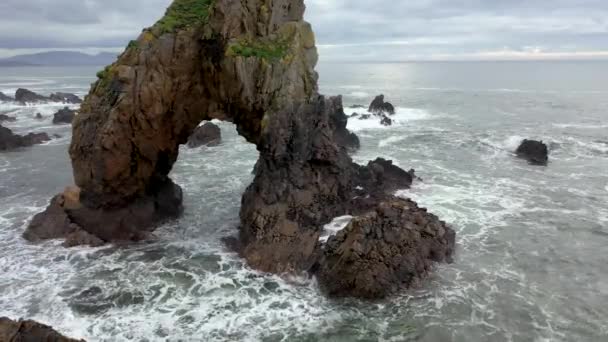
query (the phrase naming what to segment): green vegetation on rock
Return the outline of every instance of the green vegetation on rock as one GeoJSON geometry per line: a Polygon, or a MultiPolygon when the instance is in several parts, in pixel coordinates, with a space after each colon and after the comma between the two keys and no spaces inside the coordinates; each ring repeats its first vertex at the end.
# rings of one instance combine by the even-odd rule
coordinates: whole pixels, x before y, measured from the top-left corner
{"type": "Polygon", "coordinates": [[[170,33],[174,32],[178,29],[186,28],[195,25],[206,24],[209,18],[211,9],[216,1],[214,0],[175,0],[168,8],[163,18],[154,25],[159,28],[162,33],[170,33]]]}
{"type": "Polygon", "coordinates": [[[128,45],[127,47],[128,49],[135,48],[135,49],[139,47],[139,45],[138,41],[134,40],[131,40],[128,45]]]}
{"type": "Polygon", "coordinates": [[[112,75],[112,66],[114,65],[111,65],[107,66],[96,74],[99,80],[98,81],[98,86],[100,86],[104,89],[109,83],[112,75]]]}
{"type": "Polygon", "coordinates": [[[266,60],[273,61],[279,60],[285,57],[289,49],[289,45],[285,42],[281,41],[269,42],[247,40],[249,39],[244,39],[230,45],[227,52],[228,56],[256,57],[266,60]]]}

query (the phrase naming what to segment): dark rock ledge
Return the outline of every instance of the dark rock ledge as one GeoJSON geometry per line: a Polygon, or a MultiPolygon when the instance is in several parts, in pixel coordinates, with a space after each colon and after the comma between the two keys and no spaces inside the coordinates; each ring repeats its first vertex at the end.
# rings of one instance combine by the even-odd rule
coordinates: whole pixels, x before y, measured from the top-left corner
{"type": "Polygon", "coordinates": [[[6,317],[0,317],[0,341],[5,342],[84,342],[84,340],[78,340],[70,338],[60,334],[52,328],[43,324],[30,320],[22,320],[14,321],[6,317]]]}

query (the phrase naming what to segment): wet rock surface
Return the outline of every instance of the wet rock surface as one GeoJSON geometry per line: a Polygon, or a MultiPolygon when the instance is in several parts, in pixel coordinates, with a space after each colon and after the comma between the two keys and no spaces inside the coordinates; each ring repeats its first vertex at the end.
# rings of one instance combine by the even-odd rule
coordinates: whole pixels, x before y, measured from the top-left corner
{"type": "Polygon", "coordinates": [[[9,129],[0,125],[0,151],[5,151],[22,147],[27,147],[45,142],[51,140],[47,133],[30,133],[24,136],[19,135],[15,134],[9,129]]]}
{"type": "Polygon", "coordinates": [[[221,135],[221,131],[219,127],[213,123],[208,122],[203,125],[196,128],[193,134],[189,137],[188,142],[188,147],[193,148],[204,146],[216,146],[220,144],[222,139],[221,135]]]}
{"type": "Polygon", "coordinates": [[[373,114],[380,115],[385,114],[389,115],[393,115],[395,114],[395,110],[394,106],[390,103],[384,101],[384,95],[378,95],[372,102],[369,107],[368,111],[373,114]]]}
{"type": "Polygon", "coordinates": [[[525,139],[516,150],[516,155],[521,158],[525,159],[532,164],[539,165],[545,165],[548,163],[548,159],[549,153],[547,145],[541,141],[529,140],[525,139]]]}
{"type": "Polygon", "coordinates": [[[0,93],[0,101],[5,102],[15,101],[13,100],[15,99],[1,92],[0,93]]]}
{"type": "MultiPolygon", "coordinates": [[[[183,0],[175,0],[164,18],[141,34],[113,64],[101,71],[73,124],[73,136],[70,152],[76,185],[57,197],[45,212],[36,217],[28,229],[33,236],[56,236],[57,231],[67,237],[82,230],[87,233],[67,240],[67,245],[94,237],[104,242],[146,240],[156,225],[181,214],[182,190],[170,180],[168,175],[177,158],[180,145],[186,143],[201,121],[216,119],[233,121],[241,135],[256,146],[260,155],[254,171],[255,177],[243,196],[240,216],[241,224],[234,245],[251,266],[263,271],[279,273],[323,270],[326,254],[319,240],[324,224],[343,214],[366,215],[384,202],[393,201],[392,192],[411,185],[412,175],[381,158],[363,167],[354,163],[347,153],[358,147],[358,138],[346,128],[347,120],[340,97],[327,98],[318,94],[315,67],[317,57],[314,36],[309,24],[303,20],[304,5],[302,0],[278,0],[270,3],[252,0],[246,3],[227,0],[210,1],[207,16],[196,19],[179,13],[184,10],[183,0]]],[[[403,218],[402,227],[409,223],[403,215],[393,219],[403,218]]],[[[344,289],[354,295],[365,292],[344,289]]]]}
{"type": "Polygon", "coordinates": [[[329,239],[319,263],[317,275],[322,288],[331,296],[343,296],[374,299],[383,298],[404,288],[415,286],[432,269],[434,262],[451,262],[455,244],[455,232],[443,222],[423,208],[419,208],[413,201],[395,198],[390,198],[380,203],[373,211],[353,219],[349,225],[335,236],[329,239]]]}
{"type": "Polygon", "coordinates": [[[27,89],[21,88],[17,89],[17,90],[15,94],[15,98],[14,100],[22,104],[32,103],[43,102],[49,101],[49,98],[38,94],[34,92],[27,89]]]}
{"type": "Polygon", "coordinates": [[[53,124],[71,124],[73,121],[76,115],[76,110],[72,110],[67,107],[64,107],[64,108],[60,110],[53,115],[53,124]]]}
{"type": "Polygon", "coordinates": [[[0,123],[3,122],[15,122],[17,120],[16,117],[9,116],[4,114],[0,114],[0,123]]]}
{"type": "Polygon", "coordinates": [[[67,104],[78,104],[82,103],[82,99],[80,99],[77,95],[70,93],[58,92],[50,95],[49,100],[55,102],[59,102],[67,104]]]}
{"type": "Polygon", "coordinates": [[[80,340],[72,339],[62,335],[51,327],[31,320],[22,320],[14,321],[6,317],[2,317],[0,320],[0,341],[5,342],[82,342],[85,340],[80,340]]]}

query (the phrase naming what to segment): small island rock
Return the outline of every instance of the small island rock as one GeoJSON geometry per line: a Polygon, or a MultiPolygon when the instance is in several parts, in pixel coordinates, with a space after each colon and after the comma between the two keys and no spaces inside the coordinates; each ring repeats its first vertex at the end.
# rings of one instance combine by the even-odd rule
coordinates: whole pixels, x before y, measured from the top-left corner
{"type": "Polygon", "coordinates": [[[193,148],[204,146],[218,146],[221,142],[221,131],[218,126],[211,122],[208,122],[203,125],[196,128],[192,135],[190,137],[188,141],[188,147],[193,148]]]}
{"type": "Polygon", "coordinates": [[[68,107],[64,107],[64,108],[55,113],[53,119],[53,124],[71,124],[76,114],[76,111],[74,110],[69,109],[68,107]]]}
{"type": "Polygon", "coordinates": [[[384,101],[384,95],[378,95],[372,102],[368,110],[370,113],[377,114],[386,114],[393,115],[395,114],[395,110],[394,106],[390,103],[384,101]]]}
{"type": "Polygon", "coordinates": [[[531,163],[537,165],[546,165],[548,162],[548,154],[549,154],[547,145],[541,141],[529,140],[525,139],[521,144],[516,151],[517,156],[527,160],[531,163]]]}

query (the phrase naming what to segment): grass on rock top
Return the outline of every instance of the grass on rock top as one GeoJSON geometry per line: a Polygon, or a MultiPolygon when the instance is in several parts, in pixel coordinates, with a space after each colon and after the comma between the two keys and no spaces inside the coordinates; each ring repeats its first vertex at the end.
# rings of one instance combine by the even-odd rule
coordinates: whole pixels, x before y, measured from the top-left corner
{"type": "Polygon", "coordinates": [[[204,24],[208,21],[211,9],[215,2],[215,0],[174,0],[167,10],[163,18],[154,25],[160,28],[162,33],[168,33],[175,32],[175,30],[188,27],[194,25],[204,24]]]}
{"type": "Polygon", "coordinates": [[[288,47],[286,43],[278,42],[265,42],[257,41],[243,40],[233,44],[229,47],[228,54],[233,56],[252,57],[256,57],[267,60],[274,61],[279,60],[286,56],[288,51],[288,47]]]}

